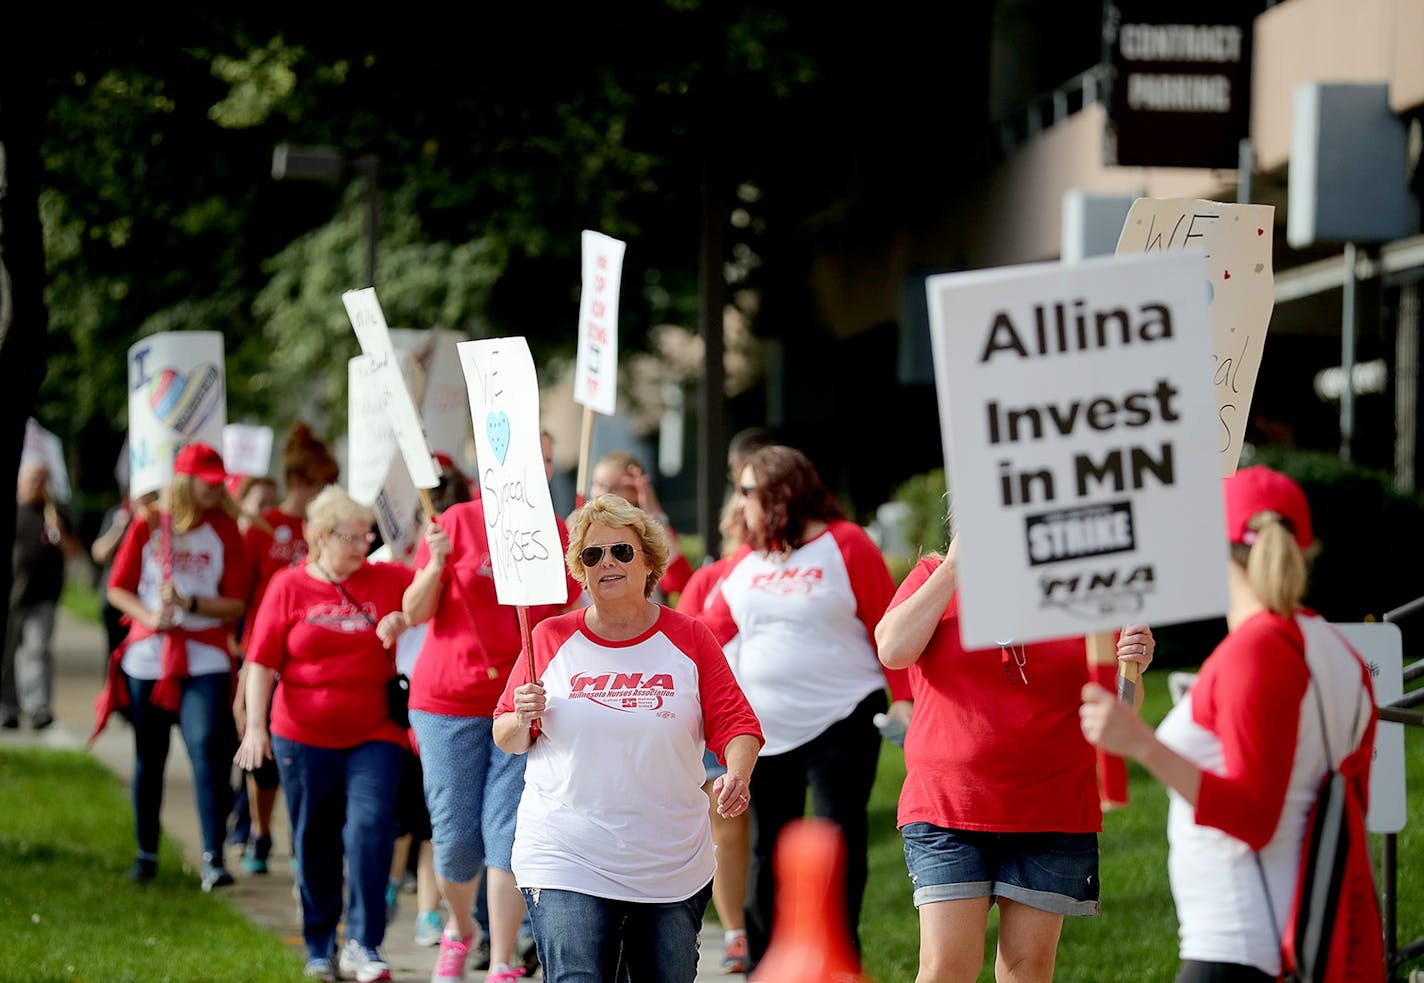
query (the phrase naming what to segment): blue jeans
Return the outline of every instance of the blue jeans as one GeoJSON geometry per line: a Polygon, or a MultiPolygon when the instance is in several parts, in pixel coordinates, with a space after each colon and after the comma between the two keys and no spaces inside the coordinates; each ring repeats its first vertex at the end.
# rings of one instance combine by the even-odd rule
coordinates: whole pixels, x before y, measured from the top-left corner
{"type": "Polygon", "coordinates": [[[375,948],[383,942],[386,925],[385,892],[390,872],[395,832],[394,805],[404,750],[392,742],[370,741],[350,748],[332,749],[314,747],[273,735],[272,744],[290,816],[303,914],[303,934],[309,958],[327,958],[335,952],[337,926],[342,914],[343,856],[350,898],[347,908],[347,938],[375,948]]]}
{"type": "Polygon", "coordinates": [[[194,791],[204,852],[212,855],[214,863],[220,865],[231,792],[229,781],[232,757],[235,752],[235,731],[231,711],[231,676],[226,672],[190,677],[184,681],[178,715],[150,704],[149,696],[157,681],[126,678],[130,704],[129,715],[134,734],[136,758],[132,791],[138,853],[147,857],[156,858],[159,845],[164,774],[173,723],[178,723],[192,767],[194,791]]]}
{"type": "Polygon", "coordinates": [[[570,891],[533,888],[522,888],[532,925],[544,979],[570,983],[598,983],[625,979],[633,983],[691,983],[696,979],[699,950],[699,936],[712,889],[710,883],[684,901],[665,903],[616,901],[570,891]]]}

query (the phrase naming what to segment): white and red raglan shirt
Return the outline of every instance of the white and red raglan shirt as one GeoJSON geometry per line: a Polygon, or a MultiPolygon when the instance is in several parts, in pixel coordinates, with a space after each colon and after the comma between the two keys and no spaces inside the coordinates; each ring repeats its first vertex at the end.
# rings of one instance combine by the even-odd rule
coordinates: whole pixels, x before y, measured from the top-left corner
{"type": "Polygon", "coordinates": [[[1309,810],[1328,765],[1314,688],[1319,688],[1331,745],[1330,758],[1337,765],[1372,735],[1377,715],[1368,668],[1338,632],[1313,613],[1301,612],[1287,619],[1265,610],[1248,619],[1222,641],[1204,663],[1188,694],[1172,709],[1156,730],[1161,741],[1203,769],[1196,808],[1174,790],[1168,796],[1169,879],[1179,921],[1180,957],[1185,960],[1229,962],[1253,966],[1272,976],[1280,972],[1280,941],[1292,898],[1309,810]],[[1277,921],[1272,925],[1253,851],[1259,851],[1277,921]]]}
{"type": "MultiPolygon", "coordinates": [[[[246,600],[250,585],[250,563],[237,522],[218,508],[206,511],[194,529],[172,535],[172,582],[182,597],[213,598],[219,597],[246,600]]],[[[156,610],[161,606],[160,593],[164,572],[159,550],[161,537],[146,521],[134,521],[126,532],[111,570],[110,585],[133,591],[147,609],[156,610]]],[[[181,610],[174,625],[189,635],[186,642],[187,675],[195,676],[232,671],[232,659],[225,645],[218,645],[223,619],[181,610]]],[[[145,680],[158,679],[162,674],[162,632],[146,632],[125,646],[120,667],[130,678],[145,680]]]]}
{"type": "Polygon", "coordinates": [[[730,570],[701,616],[723,646],[739,638],[737,677],[767,735],[764,755],[780,754],[803,745],[852,712],[871,693],[888,685],[893,700],[911,699],[905,670],[886,670],[880,664],[873,639],[875,629],[896,589],[880,550],[858,524],[837,519],[823,532],[785,556],[744,548],[733,555],[730,570]]]}
{"type": "MultiPolygon", "coordinates": [[[[661,606],[658,620],[644,633],[627,641],[609,641],[593,635],[586,623],[586,608],[544,621],[533,630],[535,672],[546,692],[547,708],[527,761],[512,856],[513,871],[519,886],[572,891],[614,900],[664,904],[689,898],[708,883],[715,869],[703,761],[704,748],[712,749],[722,761],[728,741],[741,734],[762,738],[759,724],[710,631],[693,618],[661,606]]],[[[527,662],[517,659],[494,716],[513,711],[513,690],[529,681],[527,662]]]]}

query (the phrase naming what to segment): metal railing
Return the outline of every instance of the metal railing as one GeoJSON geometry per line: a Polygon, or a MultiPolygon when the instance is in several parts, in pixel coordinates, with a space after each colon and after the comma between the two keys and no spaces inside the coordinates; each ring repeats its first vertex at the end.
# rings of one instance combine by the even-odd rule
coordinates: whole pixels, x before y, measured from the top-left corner
{"type": "MultiPolygon", "coordinates": [[[[1395,974],[1402,965],[1424,954],[1424,937],[1400,945],[1397,938],[1398,928],[1397,914],[1398,898],[1397,833],[1382,834],[1381,851],[1380,895],[1387,971],[1390,979],[1400,979],[1395,974]]],[[[1409,690],[1410,684],[1424,678],[1424,657],[1404,666],[1403,675],[1405,690],[1400,699],[1379,709],[1379,720],[1424,728],[1424,713],[1414,708],[1424,702],[1424,686],[1409,690]]],[[[1424,596],[1383,614],[1382,621],[1395,622],[1410,615],[1424,610],[1424,596]]]]}
{"type": "Polygon", "coordinates": [[[1001,151],[1005,156],[1047,128],[1062,122],[1072,115],[1097,102],[1105,100],[1107,96],[1108,66],[1103,64],[1093,66],[1050,91],[1029,100],[1023,107],[996,121],[1001,151]]]}

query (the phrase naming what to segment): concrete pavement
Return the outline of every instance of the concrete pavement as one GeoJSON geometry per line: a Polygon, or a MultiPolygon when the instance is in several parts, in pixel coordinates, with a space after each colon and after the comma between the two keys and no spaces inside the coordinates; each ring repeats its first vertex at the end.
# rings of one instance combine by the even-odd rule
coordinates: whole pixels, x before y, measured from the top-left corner
{"type": "MultiPolygon", "coordinates": [[[[54,724],[40,733],[31,730],[26,720],[20,730],[0,730],[0,745],[81,749],[93,723],[92,702],[100,688],[105,645],[102,627],[85,622],[61,610],[57,618],[54,650],[56,665],[54,724]]],[[[229,848],[226,864],[237,880],[234,886],[219,891],[255,923],[274,932],[301,953],[300,916],[290,865],[290,834],[284,805],[280,801],[273,821],[273,850],[267,875],[251,875],[242,870],[240,850],[229,848]]],[[[175,733],[166,771],[162,821],[164,830],[180,844],[186,864],[194,871],[194,891],[198,890],[196,871],[201,851],[189,763],[180,737],[175,733]]],[[[400,913],[390,927],[382,951],[397,981],[412,983],[427,980],[436,958],[436,949],[415,946],[413,935],[415,896],[402,893],[400,913]]],[[[132,778],[133,748],[131,731],[124,720],[115,716],[89,751],[127,784],[132,778]]],[[[735,979],[721,974],[722,941],[720,929],[710,918],[703,929],[698,983],[735,979]]],[[[470,983],[481,981],[482,973],[469,971],[470,983]]]]}

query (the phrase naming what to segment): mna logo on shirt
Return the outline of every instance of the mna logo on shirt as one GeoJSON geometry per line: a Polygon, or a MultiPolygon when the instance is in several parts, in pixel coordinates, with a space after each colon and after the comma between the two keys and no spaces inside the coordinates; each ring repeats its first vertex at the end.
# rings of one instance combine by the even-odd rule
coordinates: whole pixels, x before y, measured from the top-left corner
{"type": "Polygon", "coordinates": [[[371,602],[363,602],[360,606],[344,601],[339,603],[315,605],[309,608],[305,619],[307,624],[322,626],[349,634],[374,629],[376,621],[375,605],[371,602]]]}
{"type": "Polygon", "coordinates": [[[659,710],[665,700],[675,696],[672,674],[664,673],[654,674],[645,679],[642,673],[604,673],[595,675],[579,672],[571,678],[570,699],[588,699],[598,705],[623,712],[632,712],[640,710],[659,710]]]}
{"type": "Polygon", "coordinates": [[[751,582],[751,589],[770,593],[784,595],[802,595],[809,596],[824,579],[824,571],[819,567],[788,567],[783,569],[755,575],[751,582]]]}

